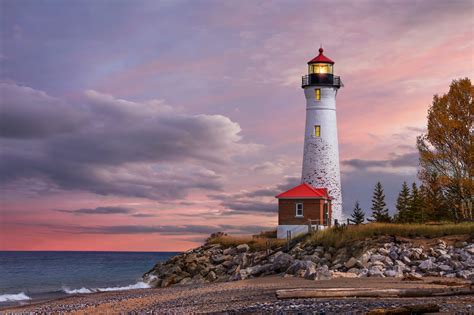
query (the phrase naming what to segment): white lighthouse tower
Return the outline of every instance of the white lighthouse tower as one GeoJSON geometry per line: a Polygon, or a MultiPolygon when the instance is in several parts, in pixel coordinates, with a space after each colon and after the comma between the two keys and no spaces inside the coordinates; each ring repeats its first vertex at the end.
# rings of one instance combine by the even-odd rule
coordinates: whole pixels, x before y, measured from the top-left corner
{"type": "Polygon", "coordinates": [[[302,85],[306,100],[306,120],[303,163],[302,172],[302,182],[310,185],[314,187],[327,188],[329,196],[332,198],[332,220],[336,219],[340,222],[344,219],[342,213],[342,202],[339,157],[337,123],[336,120],[336,97],[338,90],[342,85],[340,77],[334,75],[334,62],[323,54],[323,49],[321,46],[318,56],[308,62],[308,74],[302,77],[302,85]]]}

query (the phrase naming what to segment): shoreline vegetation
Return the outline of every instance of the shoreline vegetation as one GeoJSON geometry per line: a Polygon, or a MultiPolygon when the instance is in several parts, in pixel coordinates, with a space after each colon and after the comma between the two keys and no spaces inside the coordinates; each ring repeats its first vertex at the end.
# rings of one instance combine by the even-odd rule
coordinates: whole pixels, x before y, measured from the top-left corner
{"type": "MultiPolygon", "coordinates": [[[[319,231],[310,235],[301,236],[296,238],[317,245],[340,248],[347,245],[351,242],[370,238],[374,238],[382,236],[389,236],[411,238],[434,238],[446,236],[461,235],[469,235],[474,238],[474,222],[455,223],[449,222],[434,222],[436,223],[418,224],[373,223],[366,224],[350,225],[340,228],[334,227],[319,231]]],[[[276,239],[276,231],[267,231],[258,235],[250,236],[233,236],[222,233],[216,233],[208,238],[207,244],[219,244],[226,248],[243,244],[247,244],[251,250],[262,250],[268,247],[273,248],[284,246],[287,240],[276,239]]]]}

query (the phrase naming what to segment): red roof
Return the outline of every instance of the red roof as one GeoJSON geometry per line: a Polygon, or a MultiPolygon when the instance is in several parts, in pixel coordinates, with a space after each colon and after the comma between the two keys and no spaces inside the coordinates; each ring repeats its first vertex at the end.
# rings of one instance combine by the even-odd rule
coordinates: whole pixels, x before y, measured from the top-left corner
{"type": "Polygon", "coordinates": [[[324,63],[335,64],[333,63],[335,62],[323,55],[323,51],[324,51],[322,47],[319,50],[319,55],[314,58],[308,62],[308,64],[315,63],[324,63]]]}
{"type": "Polygon", "coordinates": [[[330,199],[326,188],[315,188],[306,183],[297,186],[291,189],[276,196],[276,198],[323,198],[330,199]]]}

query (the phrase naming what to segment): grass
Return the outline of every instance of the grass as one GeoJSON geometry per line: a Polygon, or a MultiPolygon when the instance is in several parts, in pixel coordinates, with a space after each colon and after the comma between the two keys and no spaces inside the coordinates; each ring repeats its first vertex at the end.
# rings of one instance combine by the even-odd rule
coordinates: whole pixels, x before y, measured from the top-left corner
{"type": "Polygon", "coordinates": [[[237,246],[241,244],[245,244],[249,245],[250,249],[253,251],[265,250],[266,248],[273,249],[282,246],[286,243],[286,240],[280,240],[273,238],[256,237],[248,236],[240,236],[221,235],[209,238],[207,242],[209,244],[220,244],[224,248],[233,247],[237,246]]]}
{"type": "MultiPolygon", "coordinates": [[[[474,238],[474,222],[456,224],[452,223],[430,224],[402,224],[380,223],[374,223],[358,225],[351,225],[346,228],[337,228],[333,227],[307,236],[302,236],[301,240],[317,245],[339,248],[349,244],[352,241],[374,238],[381,236],[392,236],[412,238],[421,237],[431,239],[445,236],[456,235],[469,235],[474,238]]],[[[243,244],[247,244],[252,251],[264,250],[268,248],[273,249],[286,245],[286,239],[276,239],[273,231],[267,231],[254,236],[233,236],[221,233],[211,236],[207,241],[208,244],[220,244],[223,248],[234,247],[243,244]]]]}
{"type": "Polygon", "coordinates": [[[393,236],[413,238],[415,237],[434,238],[452,235],[469,235],[474,236],[474,222],[456,224],[450,223],[437,225],[417,224],[407,224],[373,223],[361,225],[351,225],[346,228],[337,228],[333,227],[314,234],[308,237],[307,241],[318,245],[329,246],[338,248],[343,246],[351,241],[377,237],[380,236],[393,236]]]}

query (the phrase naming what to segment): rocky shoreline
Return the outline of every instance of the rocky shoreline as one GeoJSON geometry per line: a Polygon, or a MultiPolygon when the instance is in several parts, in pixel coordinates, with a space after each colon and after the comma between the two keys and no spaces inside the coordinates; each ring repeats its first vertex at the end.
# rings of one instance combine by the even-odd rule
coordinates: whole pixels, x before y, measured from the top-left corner
{"type": "Polygon", "coordinates": [[[266,250],[252,251],[248,244],[226,247],[220,244],[209,243],[176,256],[163,263],[159,263],[143,276],[144,280],[154,287],[166,287],[170,286],[233,281],[275,275],[286,277],[297,277],[313,280],[325,280],[333,278],[389,277],[415,280],[430,276],[474,280],[474,244],[471,238],[465,240],[452,242],[441,239],[419,245],[414,240],[391,237],[380,237],[380,238],[354,242],[348,246],[338,248],[318,246],[304,240],[293,243],[289,250],[282,248],[272,251],[266,250]]]}

